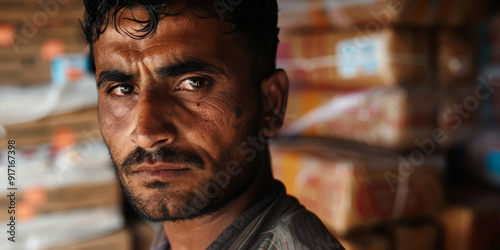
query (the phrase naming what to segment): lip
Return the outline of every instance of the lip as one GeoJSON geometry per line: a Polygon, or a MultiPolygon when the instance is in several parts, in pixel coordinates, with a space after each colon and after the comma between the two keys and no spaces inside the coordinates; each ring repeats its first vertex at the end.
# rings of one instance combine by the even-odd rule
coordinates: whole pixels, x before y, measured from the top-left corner
{"type": "Polygon", "coordinates": [[[141,165],[131,173],[135,177],[146,179],[169,179],[182,176],[190,172],[192,170],[189,168],[187,168],[183,165],[172,164],[166,163],[150,165],[141,165]]]}

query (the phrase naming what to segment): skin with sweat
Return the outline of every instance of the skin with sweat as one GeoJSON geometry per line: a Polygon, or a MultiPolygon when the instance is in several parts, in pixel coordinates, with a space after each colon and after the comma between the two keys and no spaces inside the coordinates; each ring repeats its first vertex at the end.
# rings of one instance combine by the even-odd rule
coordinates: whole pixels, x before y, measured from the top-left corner
{"type": "MultiPolygon", "coordinates": [[[[233,28],[228,24],[217,19],[204,19],[193,16],[189,11],[180,15],[161,19],[154,35],[143,39],[134,39],[123,33],[139,27],[137,23],[125,20],[133,15],[127,10],[119,20],[121,31],[110,25],[94,44],[94,50],[99,98],[99,119],[101,130],[116,167],[119,179],[132,201],[145,216],[161,221],[173,249],[204,249],[229,225],[261,196],[266,193],[272,181],[269,165],[258,153],[254,159],[241,151],[251,145],[240,146],[257,131],[265,130],[265,136],[273,136],[275,126],[275,113],[284,113],[288,88],[288,82],[285,72],[279,70],[262,82],[259,94],[252,82],[250,61],[244,49],[236,43],[233,34],[223,34],[233,28]],[[209,204],[201,202],[195,198],[197,193],[207,192],[207,187],[216,182],[216,174],[229,171],[235,172],[219,190],[211,189],[209,204]],[[203,214],[195,216],[185,209],[194,207],[203,214]],[[161,148],[169,153],[157,154],[161,148]],[[203,212],[208,207],[215,211],[203,212]]],[[[132,10],[134,17],[140,20],[148,18],[142,10],[137,8],[132,10]]]]}

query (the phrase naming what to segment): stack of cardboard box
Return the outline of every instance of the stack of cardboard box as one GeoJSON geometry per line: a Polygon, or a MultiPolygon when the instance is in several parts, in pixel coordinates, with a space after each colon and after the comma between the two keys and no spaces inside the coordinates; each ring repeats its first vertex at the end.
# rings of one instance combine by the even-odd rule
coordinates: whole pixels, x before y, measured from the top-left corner
{"type": "Polygon", "coordinates": [[[82,0],[20,0],[20,1],[0,1],[0,87],[3,94],[2,106],[9,107],[0,111],[0,165],[7,173],[8,141],[15,141],[16,164],[15,181],[15,212],[9,213],[7,208],[11,203],[6,181],[2,181],[0,203],[3,210],[0,214],[0,221],[8,223],[13,215],[18,230],[15,243],[6,240],[0,243],[0,248],[10,249],[14,246],[19,249],[131,249],[133,245],[130,229],[124,229],[125,221],[122,212],[122,194],[111,163],[108,152],[100,133],[97,118],[97,103],[93,77],[86,72],[85,43],[79,22],[83,19],[84,8],[82,0]],[[12,104],[33,106],[18,113],[12,104]],[[71,77],[67,77],[66,71],[71,71],[71,77]],[[25,99],[30,95],[35,98],[25,99]]]}
{"type": "MultiPolygon", "coordinates": [[[[317,214],[332,232],[350,249],[454,249],[451,245],[443,243],[451,236],[447,220],[441,220],[442,214],[455,206],[445,196],[446,150],[469,139],[477,127],[477,119],[476,94],[478,90],[482,94],[492,88],[477,79],[478,73],[476,23],[485,15],[483,2],[454,0],[440,1],[369,0],[363,1],[281,0],[280,25],[281,30],[277,64],[288,72],[291,89],[282,137],[272,144],[274,176],[285,183],[289,193],[295,196],[309,209],[317,214]]],[[[491,238],[481,238],[484,245],[493,244],[491,238]]],[[[456,222],[461,218],[453,215],[456,222]]]]}
{"type": "Polygon", "coordinates": [[[51,60],[62,53],[80,53],[86,48],[79,22],[83,17],[84,10],[83,1],[73,0],[21,0],[19,1],[0,1],[0,76],[0,84],[20,84],[45,83],[50,81],[51,71],[51,60]]]}
{"type": "MultiPolygon", "coordinates": [[[[121,210],[122,204],[122,194],[109,158],[108,151],[102,140],[97,121],[97,108],[91,108],[44,118],[33,122],[5,126],[5,136],[1,138],[0,165],[7,172],[7,166],[3,166],[7,161],[7,140],[15,140],[15,148],[17,163],[15,167],[15,212],[9,214],[7,208],[0,214],[0,221],[9,222],[10,216],[14,216],[19,230],[15,246],[21,248],[35,247],[39,249],[53,248],[72,249],[130,249],[132,245],[130,232],[124,228],[125,224],[121,210]]],[[[11,205],[7,183],[4,180],[1,191],[0,206],[5,209],[11,205]]],[[[4,241],[2,247],[8,247],[10,242],[4,241]]]]}
{"type": "Polygon", "coordinates": [[[387,151],[372,150],[355,145],[349,145],[345,143],[327,143],[302,139],[280,143],[274,143],[272,152],[275,176],[281,179],[287,186],[289,193],[297,197],[309,209],[316,213],[337,236],[346,236],[354,229],[370,227],[388,220],[398,220],[402,218],[430,215],[442,208],[444,201],[441,177],[444,160],[439,156],[428,157],[417,164],[412,164],[413,160],[387,151]]]}

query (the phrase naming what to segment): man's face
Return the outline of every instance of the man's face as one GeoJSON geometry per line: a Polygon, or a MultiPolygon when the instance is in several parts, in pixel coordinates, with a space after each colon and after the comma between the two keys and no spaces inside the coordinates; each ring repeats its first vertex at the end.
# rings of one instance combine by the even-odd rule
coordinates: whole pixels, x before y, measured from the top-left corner
{"type": "MultiPolygon", "coordinates": [[[[255,133],[260,115],[257,94],[251,80],[250,63],[246,54],[236,43],[232,34],[223,34],[231,29],[229,25],[216,19],[201,19],[187,13],[174,17],[168,17],[161,20],[153,36],[143,39],[134,39],[117,31],[113,25],[108,25],[107,29],[94,44],[94,49],[99,98],[99,118],[102,132],[116,167],[119,179],[132,201],[143,214],[153,220],[173,220],[187,218],[213,211],[242,192],[256,171],[249,164],[250,156],[239,153],[247,147],[239,147],[247,137],[255,133]]],[[[137,23],[121,19],[120,25],[125,31],[141,28],[137,23]]],[[[134,9],[134,17],[140,20],[148,18],[141,9],[134,9]]],[[[131,17],[131,13],[125,12],[123,18],[131,17]]]]}

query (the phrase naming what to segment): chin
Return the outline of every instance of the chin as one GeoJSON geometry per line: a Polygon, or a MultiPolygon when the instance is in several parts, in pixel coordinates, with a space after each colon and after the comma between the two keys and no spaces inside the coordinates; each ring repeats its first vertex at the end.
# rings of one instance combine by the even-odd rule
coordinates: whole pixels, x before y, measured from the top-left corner
{"type": "Polygon", "coordinates": [[[180,189],[175,189],[169,185],[171,183],[151,182],[140,188],[129,188],[122,186],[132,207],[138,214],[142,218],[148,221],[155,222],[180,221],[190,220],[209,215],[218,211],[229,204],[244,193],[254,181],[254,178],[248,178],[245,184],[232,182],[226,188],[222,189],[216,194],[207,194],[200,191],[205,186],[211,183],[216,183],[213,181],[199,181],[197,187],[177,187],[180,189]]]}

